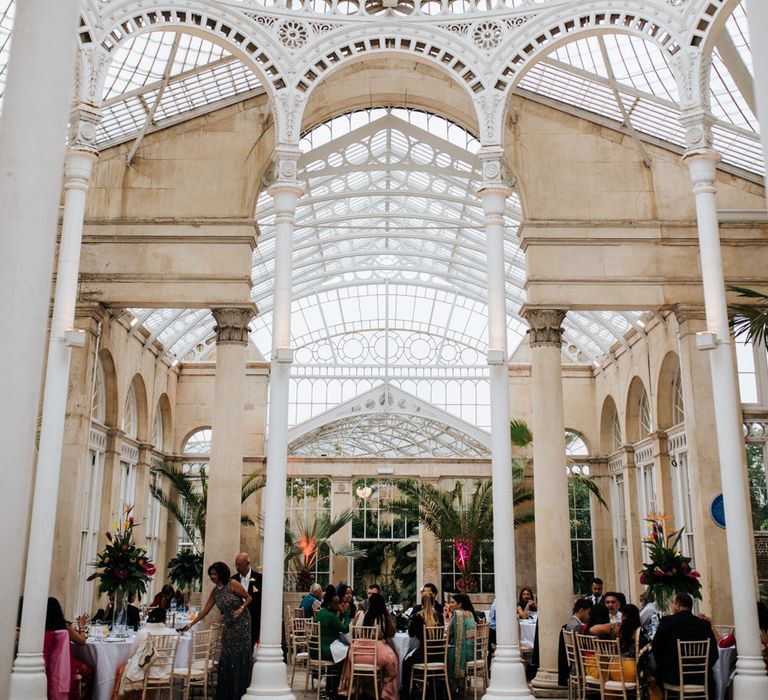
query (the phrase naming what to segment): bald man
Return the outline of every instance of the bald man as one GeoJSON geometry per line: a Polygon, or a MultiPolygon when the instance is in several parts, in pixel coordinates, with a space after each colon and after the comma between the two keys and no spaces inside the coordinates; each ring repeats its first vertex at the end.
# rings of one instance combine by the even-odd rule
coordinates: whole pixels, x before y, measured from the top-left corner
{"type": "Polygon", "coordinates": [[[251,617],[251,630],[252,644],[256,645],[259,640],[261,612],[262,598],[261,587],[262,589],[262,575],[252,570],[250,564],[250,559],[248,553],[242,552],[235,558],[235,564],[236,574],[232,577],[241,583],[251,597],[251,602],[248,607],[251,617]]]}

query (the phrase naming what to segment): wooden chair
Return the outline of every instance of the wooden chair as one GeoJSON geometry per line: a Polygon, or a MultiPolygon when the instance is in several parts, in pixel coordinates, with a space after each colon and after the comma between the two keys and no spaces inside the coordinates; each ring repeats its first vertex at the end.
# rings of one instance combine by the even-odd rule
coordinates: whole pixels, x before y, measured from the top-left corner
{"type": "Polygon", "coordinates": [[[375,699],[379,700],[379,673],[378,658],[379,628],[374,626],[355,626],[350,628],[350,646],[349,657],[350,669],[349,696],[359,694],[359,688],[355,684],[364,678],[372,678],[375,699]]]}
{"type": "Polygon", "coordinates": [[[679,677],[680,681],[679,685],[664,684],[665,699],[669,697],[671,692],[683,700],[701,699],[705,700],[709,699],[709,674],[708,663],[710,639],[699,641],[677,641],[678,651],[679,677]]]}
{"type": "Polygon", "coordinates": [[[154,691],[167,691],[168,697],[173,698],[174,669],[179,639],[179,635],[155,635],[152,639],[155,653],[152,663],[147,666],[144,676],[141,699],[144,700],[148,697],[155,697],[154,691]]]}
{"type": "Polygon", "coordinates": [[[621,700],[628,700],[630,696],[636,697],[638,688],[637,678],[627,678],[624,674],[623,659],[618,640],[608,640],[596,639],[594,643],[599,674],[600,692],[601,700],[612,698],[621,698],[621,700]]]}
{"type": "Polygon", "coordinates": [[[568,689],[568,696],[569,700],[584,700],[585,695],[583,670],[579,661],[574,631],[563,630],[563,636],[569,670],[568,689]]]}
{"type": "Polygon", "coordinates": [[[203,696],[208,697],[209,666],[214,633],[212,629],[193,632],[191,637],[188,663],[186,667],[173,669],[174,680],[182,682],[184,694],[183,699],[188,700],[191,687],[198,687],[203,689],[203,696]]]}
{"type": "Polygon", "coordinates": [[[584,682],[582,688],[583,693],[582,698],[586,697],[586,693],[590,690],[599,691],[600,686],[599,673],[597,663],[595,656],[595,644],[596,638],[590,635],[586,635],[575,633],[577,655],[581,676],[584,682]]]}
{"type": "Polygon", "coordinates": [[[306,623],[308,659],[307,660],[305,682],[305,695],[309,690],[310,677],[313,671],[317,673],[317,681],[316,694],[317,700],[320,698],[320,688],[323,675],[327,675],[328,669],[334,666],[333,662],[321,659],[321,650],[320,624],[307,619],[306,623]]]}
{"type": "Polygon", "coordinates": [[[209,657],[208,674],[208,685],[209,693],[213,696],[218,683],[218,676],[219,662],[221,651],[221,636],[223,631],[223,627],[222,623],[217,621],[210,624],[208,629],[212,631],[211,648],[209,657]]]}
{"type": "Polygon", "coordinates": [[[429,679],[440,680],[444,682],[449,700],[451,700],[451,694],[447,660],[448,644],[447,632],[444,626],[424,627],[424,662],[413,664],[409,693],[409,695],[415,682],[423,684],[422,693],[422,700],[426,699],[426,692],[429,679]]]}
{"type": "Polygon", "coordinates": [[[293,687],[294,680],[297,666],[305,667],[309,656],[307,645],[307,623],[312,622],[306,618],[293,618],[291,622],[291,630],[289,634],[289,648],[288,653],[293,662],[293,668],[291,678],[291,687],[293,687]]]}
{"type": "Polygon", "coordinates": [[[475,634],[473,649],[473,658],[467,661],[466,668],[466,682],[471,684],[473,689],[474,699],[477,700],[477,689],[478,685],[477,681],[478,677],[483,679],[483,691],[487,689],[489,680],[487,659],[489,634],[490,629],[488,621],[482,621],[477,623],[475,634]]]}

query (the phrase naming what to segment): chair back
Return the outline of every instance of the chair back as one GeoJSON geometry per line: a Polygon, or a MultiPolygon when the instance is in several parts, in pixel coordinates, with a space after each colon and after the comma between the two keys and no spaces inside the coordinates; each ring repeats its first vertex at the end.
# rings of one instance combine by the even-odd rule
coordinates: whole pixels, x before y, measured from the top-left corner
{"type": "Polygon", "coordinates": [[[70,661],[70,643],[68,630],[50,630],[45,632],[43,654],[47,685],[47,697],[52,700],[68,700],[72,679],[72,673],[70,661]]]}
{"type": "MultiPolygon", "coordinates": [[[[349,651],[349,657],[353,673],[357,673],[360,666],[366,667],[369,670],[375,670],[378,666],[378,641],[376,637],[366,633],[366,636],[358,636],[351,640],[349,651]]],[[[371,628],[366,628],[367,633],[371,628]]]]}
{"type": "Polygon", "coordinates": [[[197,661],[197,667],[207,670],[213,644],[214,631],[210,629],[206,630],[193,631],[191,640],[189,662],[188,667],[191,668],[197,661]]]}
{"type": "Polygon", "coordinates": [[[301,607],[295,607],[297,608],[293,608],[293,617],[296,618],[303,618],[305,617],[303,608],[301,607]]]}
{"type": "Polygon", "coordinates": [[[163,634],[153,635],[152,640],[155,652],[154,658],[150,667],[155,678],[166,678],[171,676],[175,665],[175,660],[179,639],[178,635],[163,634]]]}
{"type": "Polygon", "coordinates": [[[610,639],[606,640],[602,639],[596,639],[594,644],[595,646],[595,652],[601,685],[610,680],[621,682],[623,684],[627,681],[633,682],[635,679],[625,679],[623,671],[622,657],[619,642],[618,640],[610,639]]]}
{"type": "Polygon", "coordinates": [[[306,636],[307,632],[307,625],[313,622],[307,618],[298,618],[294,617],[291,621],[291,631],[294,637],[293,639],[306,636]]]}
{"type": "Polygon", "coordinates": [[[380,628],[376,626],[351,626],[349,637],[351,642],[354,640],[370,640],[377,641],[380,633],[380,628]]]}
{"type": "Polygon", "coordinates": [[[478,661],[487,658],[487,652],[489,636],[489,624],[486,620],[482,620],[477,623],[474,640],[474,661],[478,661]]]}
{"type": "Polygon", "coordinates": [[[210,659],[213,664],[218,664],[221,652],[221,639],[223,627],[221,622],[212,622],[209,628],[212,632],[210,659]]]}
{"type": "Polygon", "coordinates": [[[306,621],[306,636],[310,662],[321,660],[321,648],[320,627],[320,623],[314,622],[307,618],[306,621]]]}
{"type": "Polygon", "coordinates": [[[575,633],[573,631],[563,630],[563,638],[570,675],[580,678],[582,674],[582,670],[578,660],[575,637],[575,633]]]}
{"type": "Polygon", "coordinates": [[[441,625],[439,626],[428,626],[424,628],[424,660],[426,664],[435,663],[447,663],[448,640],[445,627],[441,625]]]}
{"type": "Polygon", "coordinates": [[[708,663],[710,639],[694,641],[677,640],[679,668],[680,686],[693,685],[701,685],[708,689],[708,663]]]}

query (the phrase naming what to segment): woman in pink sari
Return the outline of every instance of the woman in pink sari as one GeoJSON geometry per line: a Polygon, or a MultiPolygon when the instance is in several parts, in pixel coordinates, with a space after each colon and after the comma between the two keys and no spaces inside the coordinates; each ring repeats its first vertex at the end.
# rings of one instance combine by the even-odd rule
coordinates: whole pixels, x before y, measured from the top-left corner
{"type": "MultiPolygon", "coordinates": [[[[377,593],[371,595],[368,601],[365,615],[358,615],[355,622],[356,626],[374,627],[378,628],[377,656],[377,664],[380,668],[380,677],[383,681],[380,696],[381,700],[398,700],[399,692],[399,682],[398,678],[399,662],[398,656],[392,647],[386,642],[396,634],[396,627],[387,610],[384,598],[381,594],[377,593]]],[[[347,662],[344,673],[343,687],[348,689],[351,671],[351,666],[347,662]]],[[[355,659],[359,663],[373,663],[372,655],[368,656],[358,654],[355,659]]],[[[353,638],[351,643],[353,648],[356,642],[353,638]]],[[[372,688],[366,691],[373,695],[372,688]]]]}

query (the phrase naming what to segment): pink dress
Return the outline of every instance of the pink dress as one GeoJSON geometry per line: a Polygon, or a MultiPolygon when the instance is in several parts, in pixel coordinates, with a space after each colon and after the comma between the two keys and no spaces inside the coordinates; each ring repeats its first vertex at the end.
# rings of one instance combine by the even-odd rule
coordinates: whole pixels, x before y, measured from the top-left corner
{"type": "MultiPolygon", "coordinates": [[[[381,700],[398,700],[399,694],[399,681],[398,677],[399,665],[399,659],[393,648],[385,640],[378,640],[377,645],[377,664],[381,670],[380,676],[382,683],[380,696],[381,700]]],[[[339,693],[349,692],[351,669],[351,657],[357,640],[353,640],[351,649],[344,667],[342,682],[339,693]]],[[[355,657],[355,662],[363,664],[371,664],[373,660],[373,654],[357,653],[355,657]]],[[[364,690],[373,696],[372,679],[363,677],[360,681],[364,690]]]]}

